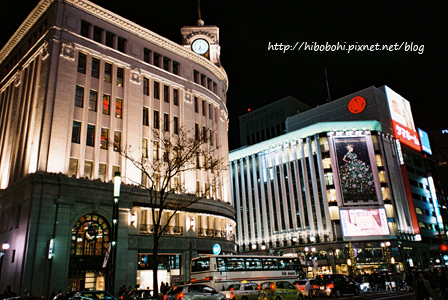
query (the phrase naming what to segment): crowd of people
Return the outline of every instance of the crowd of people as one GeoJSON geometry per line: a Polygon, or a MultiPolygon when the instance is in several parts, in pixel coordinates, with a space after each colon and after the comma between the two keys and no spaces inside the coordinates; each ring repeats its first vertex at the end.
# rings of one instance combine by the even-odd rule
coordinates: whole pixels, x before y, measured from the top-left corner
{"type": "Polygon", "coordinates": [[[413,272],[391,273],[384,273],[376,272],[369,274],[366,273],[360,274],[356,277],[356,281],[360,284],[365,283],[369,283],[366,291],[395,290],[406,290],[415,292],[415,299],[420,300],[429,299],[432,291],[438,289],[440,292],[441,299],[448,300],[448,269],[436,270],[421,271],[413,272]]]}

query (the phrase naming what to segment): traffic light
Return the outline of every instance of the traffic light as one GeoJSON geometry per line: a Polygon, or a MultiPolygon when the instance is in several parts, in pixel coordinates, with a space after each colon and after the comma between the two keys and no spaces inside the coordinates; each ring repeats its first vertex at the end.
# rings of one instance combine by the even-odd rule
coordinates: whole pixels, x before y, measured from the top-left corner
{"type": "Polygon", "coordinates": [[[440,246],[440,250],[444,252],[448,251],[448,247],[447,244],[443,244],[440,246]]]}

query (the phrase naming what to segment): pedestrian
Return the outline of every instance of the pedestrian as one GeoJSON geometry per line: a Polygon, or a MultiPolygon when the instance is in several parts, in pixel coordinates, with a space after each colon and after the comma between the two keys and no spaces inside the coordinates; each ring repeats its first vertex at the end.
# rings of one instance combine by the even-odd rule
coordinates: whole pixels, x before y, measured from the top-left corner
{"type": "Polygon", "coordinates": [[[54,288],[50,296],[50,300],[53,300],[56,295],[56,291],[54,288]]]}
{"type": "Polygon", "coordinates": [[[163,295],[165,289],[165,285],[163,281],[162,280],[160,287],[160,293],[163,295]]]}
{"type": "Polygon", "coordinates": [[[418,300],[424,300],[428,298],[430,298],[431,292],[431,287],[429,281],[425,279],[424,278],[423,272],[419,272],[416,279],[413,284],[413,289],[415,293],[415,299],[418,300]]]}
{"type": "Polygon", "coordinates": [[[444,294],[447,294],[448,284],[448,269],[444,269],[441,276],[440,277],[439,282],[441,295],[442,297],[446,295],[444,294]]]}

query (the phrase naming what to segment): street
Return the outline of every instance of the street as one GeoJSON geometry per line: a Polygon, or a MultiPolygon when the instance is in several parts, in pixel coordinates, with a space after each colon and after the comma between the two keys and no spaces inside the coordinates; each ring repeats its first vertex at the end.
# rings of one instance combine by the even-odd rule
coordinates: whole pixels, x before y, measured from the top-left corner
{"type": "MultiPolygon", "coordinates": [[[[415,295],[413,292],[405,291],[378,291],[380,292],[376,292],[364,293],[358,296],[349,295],[338,298],[336,297],[330,297],[325,299],[350,299],[377,300],[386,299],[390,300],[394,299],[403,300],[413,300],[415,295]]],[[[436,290],[432,292],[432,294],[433,300],[439,300],[439,290],[436,290]]]]}

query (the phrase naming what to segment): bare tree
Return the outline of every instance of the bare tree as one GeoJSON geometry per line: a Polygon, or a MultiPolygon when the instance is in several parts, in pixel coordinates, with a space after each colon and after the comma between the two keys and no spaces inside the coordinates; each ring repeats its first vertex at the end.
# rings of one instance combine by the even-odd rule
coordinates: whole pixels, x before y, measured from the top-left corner
{"type": "Polygon", "coordinates": [[[152,220],[153,228],[151,228],[153,243],[152,268],[153,272],[154,294],[158,296],[158,277],[157,273],[159,261],[158,253],[161,240],[167,231],[170,221],[178,211],[183,211],[205,197],[209,198],[220,187],[222,180],[222,173],[226,168],[224,160],[218,156],[218,148],[217,141],[210,141],[214,136],[213,132],[204,130],[201,134],[198,129],[194,132],[180,128],[176,128],[177,134],[170,135],[168,132],[153,128],[151,142],[154,150],[151,159],[148,154],[141,151],[136,155],[131,145],[121,147],[115,140],[113,144],[114,149],[142,172],[142,182],[128,179],[147,191],[147,203],[152,213],[152,220]],[[181,176],[187,172],[194,171],[198,169],[207,170],[208,180],[206,184],[198,190],[187,190],[181,176]],[[186,196],[176,198],[174,194],[182,194],[186,196]],[[163,212],[167,217],[162,221],[163,212]]]}

